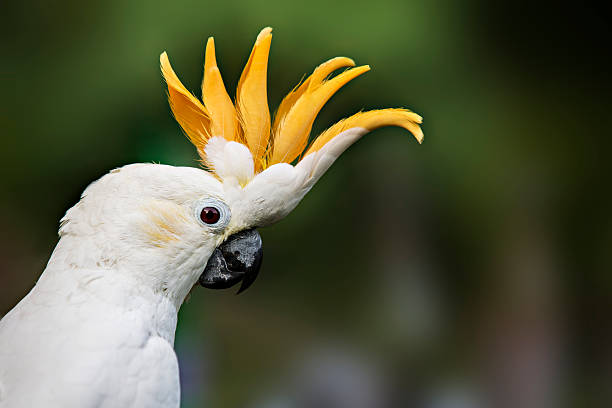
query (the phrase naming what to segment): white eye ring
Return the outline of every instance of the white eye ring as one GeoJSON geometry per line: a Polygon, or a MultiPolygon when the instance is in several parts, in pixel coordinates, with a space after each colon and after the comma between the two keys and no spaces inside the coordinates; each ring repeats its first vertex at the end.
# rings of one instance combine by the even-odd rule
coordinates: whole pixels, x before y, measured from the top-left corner
{"type": "Polygon", "coordinates": [[[223,201],[210,197],[208,198],[202,199],[196,202],[194,206],[194,216],[201,225],[214,231],[220,231],[228,225],[231,218],[231,212],[228,206],[223,201]],[[207,206],[217,210],[219,214],[219,219],[213,223],[204,222],[202,218],[202,212],[207,206]]]}

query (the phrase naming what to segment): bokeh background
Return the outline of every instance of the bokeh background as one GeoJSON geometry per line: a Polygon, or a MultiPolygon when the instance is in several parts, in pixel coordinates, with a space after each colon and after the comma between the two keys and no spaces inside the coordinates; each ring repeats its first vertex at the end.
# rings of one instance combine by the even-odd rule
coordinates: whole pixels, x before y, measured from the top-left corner
{"type": "Polygon", "coordinates": [[[316,121],[313,134],[360,109],[405,106],[425,116],[425,142],[420,146],[402,129],[383,129],[370,134],[346,152],[291,215],[280,223],[262,230],[266,255],[260,278],[248,292],[196,290],[181,311],[176,341],[183,385],[183,406],[267,408],[414,407],[443,408],[512,407],[609,407],[612,401],[612,248],[609,69],[609,18],[583,2],[566,9],[557,3],[465,1],[249,1],[49,1],[2,2],[0,6],[1,143],[0,238],[0,317],[32,288],[57,240],[58,220],[91,181],[113,168],[133,162],[158,162],[176,165],[196,165],[196,155],[170,115],[158,64],[159,54],[166,49],[180,78],[192,91],[200,88],[205,38],[215,35],[219,64],[231,94],[259,29],[270,24],[274,29],[269,72],[269,101],[273,109],[301,77],[330,56],[345,55],[374,68],[348,85],[328,103],[316,121]]]}

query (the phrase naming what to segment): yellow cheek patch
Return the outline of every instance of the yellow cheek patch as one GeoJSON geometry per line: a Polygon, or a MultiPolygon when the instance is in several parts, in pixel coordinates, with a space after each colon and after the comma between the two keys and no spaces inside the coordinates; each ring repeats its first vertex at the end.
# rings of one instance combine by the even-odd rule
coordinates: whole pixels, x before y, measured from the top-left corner
{"type": "Polygon", "coordinates": [[[166,201],[159,201],[148,203],[143,209],[143,214],[146,216],[141,225],[141,229],[145,236],[146,242],[157,247],[164,247],[171,243],[180,241],[182,234],[184,233],[189,221],[184,209],[176,204],[166,201]]]}

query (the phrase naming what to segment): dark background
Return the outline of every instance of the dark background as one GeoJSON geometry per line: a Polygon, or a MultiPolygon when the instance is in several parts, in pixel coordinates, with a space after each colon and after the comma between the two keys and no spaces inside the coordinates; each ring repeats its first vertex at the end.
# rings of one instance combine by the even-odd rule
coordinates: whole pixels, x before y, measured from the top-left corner
{"type": "Polygon", "coordinates": [[[608,407],[612,401],[612,306],[610,150],[610,19],[602,11],[584,4],[467,1],[289,2],[285,1],[245,2],[107,0],[2,2],[0,6],[1,85],[0,128],[2,143],[0,213],[0,317],[16,304],[34,284],[56,242],[58,221],[87,185],[111,169],[131,162],[159,162],[176,165],[196,165],[196,154],[169,113],[157,58],[166,49],[177,72],[189,89],[200,89],[205,38],[215,35],[219,65],[231,94],[257,34],[266,25],[274,27],[269,73],[269,98],[272,111],[302,76],[326,59],[342,54],[372,67],[372,71],[352,82],[328,103],[315,123],[314,134],[359,109],[404,106],[424,116],[425,143],[419,146],[406,132],[395,128],[378,130],[350,148],[291,215],[278,224],[262,230],[267,257],[258,281],[244,295],[196,289],[182,310],[175,344],[181,363],[184,407],[420,407],[443,408],[502,407],[608,407]]]}

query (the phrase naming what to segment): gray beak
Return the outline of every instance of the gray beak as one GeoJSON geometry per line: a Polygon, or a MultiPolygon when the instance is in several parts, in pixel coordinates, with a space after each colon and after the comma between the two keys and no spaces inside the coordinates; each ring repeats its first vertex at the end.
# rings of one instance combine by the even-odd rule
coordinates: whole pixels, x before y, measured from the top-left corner
{"type": "Polygon", "coordinates": [[[199,283],[206,288],[215,289],[222,289],[229,288],[242,280],[242,285],[237,293],[240,293],[247,289],[255,280],[259,271],[263,257],[262,242],[260,235],[255,229],[242,231],[230,236],[218,247],[214,251],[210,257],[204,270],[199,279],[199,283]]]}

